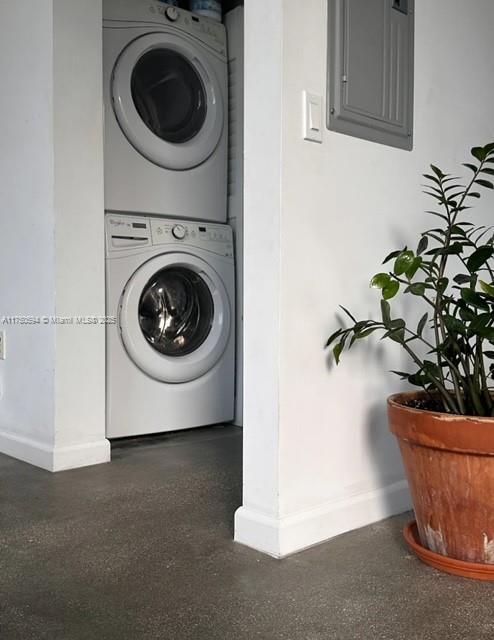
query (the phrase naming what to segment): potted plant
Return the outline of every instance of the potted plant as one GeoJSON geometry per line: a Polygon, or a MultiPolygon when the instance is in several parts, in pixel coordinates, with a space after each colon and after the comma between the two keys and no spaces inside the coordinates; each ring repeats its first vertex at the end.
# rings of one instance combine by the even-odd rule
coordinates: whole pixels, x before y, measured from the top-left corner
{"type": "Polygon", "coordinates": [[[434,210],[428,212],[438,224],[421,234],[415,250],[406,247],[392,252],[383,260],[387,270],[373,276],[369,285],[381,292],[380,319],[357,320],[347,309],[341,307],[350,321],[348,326],[340,326],[327,340],[338,365],[343,351],[376,332],[400,345],[410,357],[410,372],[393,372],[421,390],[391,396],[388,401],[389,428],[398,440],[412,496],[416,521],[404,529],[407,541],[424,561],[447,572],[494,581],[494,401],[492,383],[494,376],[494,234],[492,228],[474,224],[471,219],[471,204],[480,197],[481,189],[494,189],[494,143],[471,149],[472,161],[462,165],[471,173],[465,182],[431,164],[431,172],[424,175],[427,193],[435,202],[434,210]],[[392,302],[399,295],[411,296],[424,307],[413,324],[393,313],[392,302]]]}

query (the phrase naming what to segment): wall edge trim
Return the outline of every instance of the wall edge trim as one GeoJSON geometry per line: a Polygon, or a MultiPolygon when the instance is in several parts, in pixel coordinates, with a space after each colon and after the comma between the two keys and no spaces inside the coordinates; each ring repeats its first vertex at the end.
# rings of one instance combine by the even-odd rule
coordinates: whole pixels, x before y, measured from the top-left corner
{"type": "Polygon", "coordinates": [[[0,453],[49,471],[54,472],[110,462],[111,455],[110,442],[106,439],[72,446],[60,447],[41,442],[31,438],[22,437],[5,431],[0,431],[0,453]]]}
{"type": "Polygon", "coordinates": [[[363,493],[325,503],[312,509],[279,518],[260,513],[245,507],[239,508],[235,515],[235,541],[272,556],[280,559],[329,540],[337,536],[409,510],[411,506],[411,499],[406,480],[401,480],[392,484],[363,493]]]}

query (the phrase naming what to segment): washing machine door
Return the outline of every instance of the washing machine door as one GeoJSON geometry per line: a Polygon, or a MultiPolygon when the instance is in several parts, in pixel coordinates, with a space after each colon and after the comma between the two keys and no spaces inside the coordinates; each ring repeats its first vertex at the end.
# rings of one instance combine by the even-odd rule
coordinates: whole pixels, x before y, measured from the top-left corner
{"type": "Polygon", "coordinates": [[[118,58],[113,71],[111,92],[116,118],[124,134],[135,149],[149,160],[164,168],[175,170],[185,170],[200,165],[212,154],[219,142],[224,127],[224,105],[219,83],[207,55],[190,41],[171,33],[162,32],[145,35],[137,38],[126,47],[118,58]]]}
{"type": "Polygon", "coordinates": [[[199,257],[184,253],[170,253],[158,256],[145,263],[136,271],[127,284],[122,295],[119,313],[119,324],[122,340],[128,355],[143,372],[157,380],[169,383],[182,383],[196,379],[209,371],[221,357],[227,344],[231,328],[231,315],[230,304],[225,287],[220,277],[213,267],[199,257]]]}

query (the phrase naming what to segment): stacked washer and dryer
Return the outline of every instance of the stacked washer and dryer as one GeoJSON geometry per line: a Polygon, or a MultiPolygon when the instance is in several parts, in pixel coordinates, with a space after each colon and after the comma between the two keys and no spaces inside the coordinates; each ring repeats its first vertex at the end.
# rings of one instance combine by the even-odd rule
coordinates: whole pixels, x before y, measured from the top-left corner
{"type": "Polygon", "coordinates": [[[190,428],[233,420],[234,411],[235,349],[235,274],[232,231],[227,222],[228,112],[228,76],[226,35],[224,25],[155,0],[104,0],[103,41],[105,124],[105,212],[107,283],[107,315],[116,317],[116,324],[107,327],[107,435],[111,438],[190,428]]]}

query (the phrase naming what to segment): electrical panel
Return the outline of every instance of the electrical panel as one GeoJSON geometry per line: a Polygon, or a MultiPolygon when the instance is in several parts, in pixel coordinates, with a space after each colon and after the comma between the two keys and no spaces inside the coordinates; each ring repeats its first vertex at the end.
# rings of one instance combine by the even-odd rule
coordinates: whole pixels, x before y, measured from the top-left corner
{"type": "Polygon", "coordinates": [[[328,108],[327,125],[330,130],[411,151],[413,144],[413,112],[414,0],[328,0],[329,6],[328,87],[328,108]]]}

